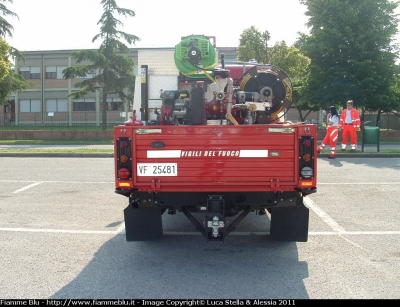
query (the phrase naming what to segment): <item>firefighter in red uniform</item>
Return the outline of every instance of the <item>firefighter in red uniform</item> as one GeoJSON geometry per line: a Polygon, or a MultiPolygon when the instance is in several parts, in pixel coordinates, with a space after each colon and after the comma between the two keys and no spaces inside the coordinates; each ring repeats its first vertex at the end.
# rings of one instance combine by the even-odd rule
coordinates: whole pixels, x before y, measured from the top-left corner
{"type": "Polygon", "coordinates": [[[353,108],[353,100],[349,100],[347,103],[347,108],[342,111],[340,118],[340,127],[342,130],[342,141],[341,150],[345,152],[348,141],[348,137],[350,136],[350,141],[351,151],[355,151],[357,147],[357,136],[356,131],[360,131],[360,118],[359,114],[357,110],[353,108]]]}

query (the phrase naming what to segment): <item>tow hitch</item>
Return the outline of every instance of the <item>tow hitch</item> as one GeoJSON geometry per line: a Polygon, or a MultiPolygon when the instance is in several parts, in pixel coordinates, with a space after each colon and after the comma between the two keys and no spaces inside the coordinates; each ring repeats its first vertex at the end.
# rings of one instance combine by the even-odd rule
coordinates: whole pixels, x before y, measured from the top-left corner
{"type": "Polygon", "coordinates": [[[220,221],[218,216],[214,216],[212,220],[213,221],[208,221],[208,225],[206,225],[210,228],[212,228],[211,236],[215,238],[217,238],[219,235],[219,229],[224,227],[225,226],[224,221],[220,221]]]}
{"type": "Polygon", "coordinates": [[[236,219],[232,222],[227,221],[225,215],[225,201],[223,195],[212,195],[207,197],[207,213],[204,219],[203,223],[201,223],[183,206],[182,211],[191,222],[195,225],[196,229],[202,233],[207,239],[207,241],[224,241],[225,237],[231,232],[235,230],[236,227],[250,211],[247,207],[236,219]]]}
{"type": "Polygon", "coordinates": [[[207,241],[224,241],[226,228],[225,227],[227,224],[225,216],[225,198],[221,195],[209,195],[207,199],[207,213],[205,217],[204,224],[208,228],[207,235],[207,241]],[[215,215],[216,212],[222,215],[222,216],[215,215]],[[213,214],[210,216],[211,212],[213,214]]]}

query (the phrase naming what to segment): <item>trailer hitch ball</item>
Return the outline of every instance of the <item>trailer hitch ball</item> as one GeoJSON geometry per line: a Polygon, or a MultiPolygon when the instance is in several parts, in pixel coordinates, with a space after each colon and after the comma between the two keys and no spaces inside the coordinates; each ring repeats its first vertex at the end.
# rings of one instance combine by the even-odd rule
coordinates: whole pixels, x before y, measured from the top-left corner
{"type": "Polygon", "coordinates": [[[208,221],[208,227],[211,228],[212,228],[212,236],[214,237],[218,237],[219,232],[219,228],[223,228],[225,226],[223,221],[220,221],[218,217],[219,216],[214,216],[212,221],[208,221]]]}

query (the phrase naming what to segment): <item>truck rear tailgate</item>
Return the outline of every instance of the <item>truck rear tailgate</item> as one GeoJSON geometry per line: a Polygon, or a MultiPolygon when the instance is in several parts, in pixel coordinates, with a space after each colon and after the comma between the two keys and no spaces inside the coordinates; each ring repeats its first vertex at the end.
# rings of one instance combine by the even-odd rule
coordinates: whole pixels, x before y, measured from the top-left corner
{"type": "Polygon", "coordinates": [[[178,191],[236,191],[239,187],[241,191],[265,191],[288,188],[292,190],[293,186],[297,186],[299,179],[298,126],[292,126],[285,128],[280,124],[277,125],[217,126],[154,126],[132,127],[132,178],[134,187],[139,190],[178,191]]]}

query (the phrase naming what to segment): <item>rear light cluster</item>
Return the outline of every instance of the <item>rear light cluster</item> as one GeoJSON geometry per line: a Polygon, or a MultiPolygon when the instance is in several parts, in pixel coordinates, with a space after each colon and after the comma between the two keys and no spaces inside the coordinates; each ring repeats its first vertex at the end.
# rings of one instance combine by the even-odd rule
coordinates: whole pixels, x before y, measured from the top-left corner
{"type": "Polygon", "coordinates": [[[118,138],[117,141],[117,175],[119,180],[130,180],[132,177],[132,164],[131,143],[131,139],[129,138],[118,138]]]}
{"type": "Polygon", "coordinates": [[[309,179],[314,177],[314,138],[309,136],[302,136],[301,138],[300,136],[299,147],[299,159],[300,177],[304,179],[309,179]]]}

